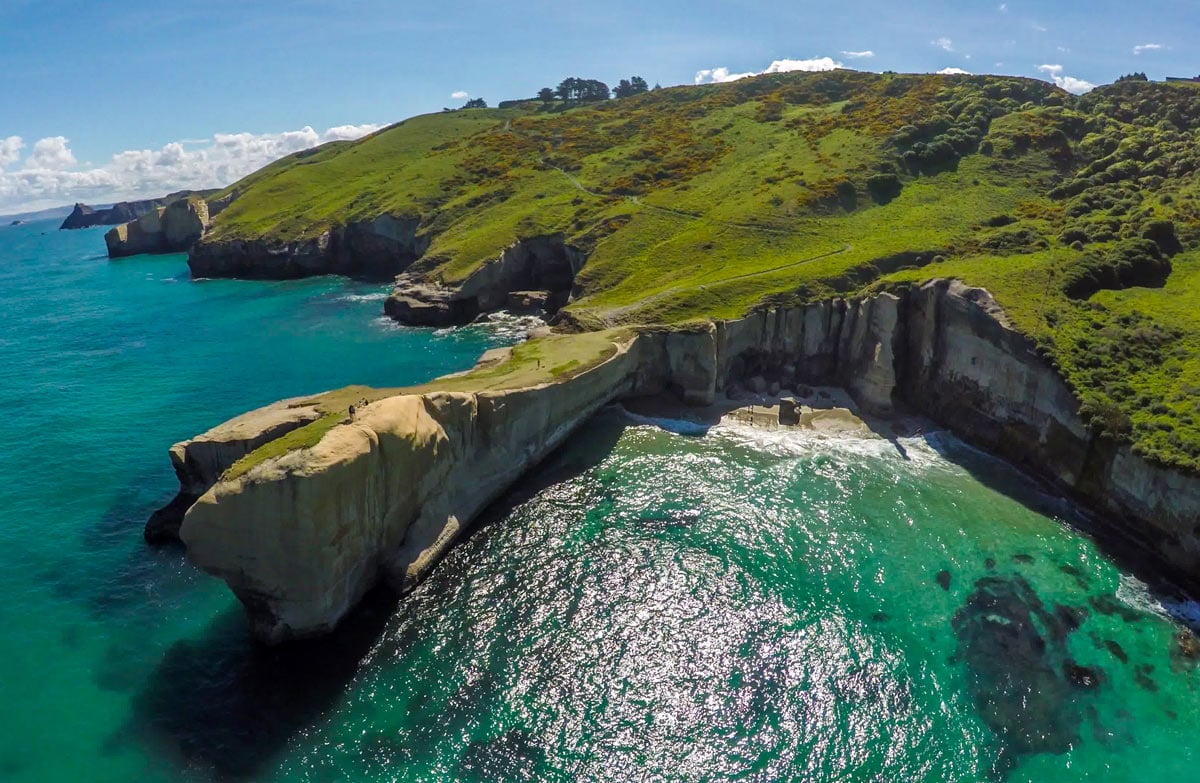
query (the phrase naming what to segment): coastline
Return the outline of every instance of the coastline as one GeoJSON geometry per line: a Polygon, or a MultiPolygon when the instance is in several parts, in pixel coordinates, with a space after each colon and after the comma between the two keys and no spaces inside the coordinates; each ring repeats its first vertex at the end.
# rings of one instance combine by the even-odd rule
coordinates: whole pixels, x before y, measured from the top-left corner
{"type": "MultiPolygon", "coordinates": [[[[1105,519],[1113,534],[1104,536],[1114,548],[1150,552],[1154,571],[1192,591],[1200,579],[1200,539],[1192,528],[1200,479],[1157,467],[1092,433],[1078,418],[1078,403],[1058,374],[1041,360],[1028,340],[1012,329],[988,292],[942,280],[857,301],[834,300],[799,308],[760,311],[739,320],[690,327],[541,338],[506,357],[490,357],[471,372],[412,390],[375,391],[355,422],[328,417],[305,425],[282,448],[263,435],[269,409],[244,416],[244,434],[267,442],[250,445],[242,436],[227,439],[200,477],[187,473],[188,453],[210,435],[172,448],[181,483],[199,497],[182,517],[181,536],[194,563],[227,581],[247,608],[258,637],[269,642],[325,633],[381,578],[403,591],[422,579],[485,506],[537,465],[594,412],[612,401],[664,395],[702,411],[747,391],[818,384],[843,388],[864,412],[885,417],[905,410],[928,417],[968,442],[1038,477],[1105,519]],[[552,347],[561,359],[535,360],[552,347]]],[[[836,415],[802,408],[798,420],[813,423],[836,415]]]]}

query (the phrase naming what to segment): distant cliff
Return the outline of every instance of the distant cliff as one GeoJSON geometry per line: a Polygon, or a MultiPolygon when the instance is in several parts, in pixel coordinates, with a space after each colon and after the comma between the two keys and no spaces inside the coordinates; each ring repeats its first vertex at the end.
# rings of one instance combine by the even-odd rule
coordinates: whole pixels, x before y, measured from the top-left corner
{"type": "Polygon", "coordinates": [[[118,225],[132,222],[150,212],[166,206],[175,201],[192,196],[205,197],[218,191],[210,190],[200,191],[180,191],[155,199],[119,202],[107,208],[95,208],[82,203],[76,203],[73,210],[60,226],[60,230],[66,230],[108,225],[118,225]]]}
{"type": "Polygon", "coordinates": [[[210,213],[208,204],[198,196],[175,201],[165,207],[157,207],[131,222],[118,226],[107,233],[105,239],[109,257],[116,258],[140,254],[186,252],[199,239],[210,224],[210,213]]]}

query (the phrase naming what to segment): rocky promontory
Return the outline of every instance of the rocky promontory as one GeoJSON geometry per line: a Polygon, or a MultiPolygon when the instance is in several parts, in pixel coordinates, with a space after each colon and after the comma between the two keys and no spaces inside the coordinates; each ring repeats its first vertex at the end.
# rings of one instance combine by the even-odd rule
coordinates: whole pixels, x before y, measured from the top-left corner
{"type": "Polygon", "coordinates": [[[118,202],[107,208],[97,208],[81,203],[76,203],[71,213],[60,226],[60,230],[66,230],[108,225],[118,225],[135,221],[145,215],[158,210],[176,201],[194,196],[202,198],[216,192],[211,190],[179,191],[160,198],[143,200],[118,202]]]}
{"type": "MultiPolygon", "coordinates": [[[[354,417],[333,423],[308,445],[270,450],[246,470],[230,470],[236,457],[262,448],[280,413],[275,405],[171,450],[182,488],[172,513],[184,512],[179,534],[195,564],[225,580],[247,609],[256,636],[270,642],[327,632],[373,584],[384,579],[403,591],[425,575],[481,510],[551,451],[593,412],[611,400],[666,393],[686,404],[706,405],[746,383],[842,385],[867,409],[884,413],[899,408],[923,413],[970,441],[1025,468],[1099,512],[1116,535],[1154,556],[1164,572],[1188,587],[1200,586],[1200,478],[1156,465],[1084,426],[1074,394],[1028,339],[1012,328],[988,292],[943,279],[855,300],[834,299],[804,306],[762,310],[737,320],[711,322],[682,329],[651,328],[612,335],[611,349],[560,377],[550,373],[510,387],[487,385],[475,390],[399,393],[372,401],[354,417]],[[220,459],[187,458],[194,443],[220,441],[220,459]]],[[[494,379],[499,369],[492,362],[480,377],[494,379]]],[[[471,375],[455,378],[457,389],[470,382],[471,375]]],[[[598,340],[597,334],[556,339],[598,340]]]]}
{"type": "Polygon", "coordinates": [[[60,226],[60,230],[70,230],[105,225],[117,225],[135,220],[147,213],[158,209],[161,205],[160,199],[117,203],[108,208],[94,208],[82,203],[76,203],[71,213],[60,226]]]}
{"type": "Polygon", "coordinates": [[[193,197],[175,201],[165,207],[156,208],[144,214],[135,221],[118,226],[105,235],[109,258],[116,258],[144,254],[185,252],[203,236],[211,221],[208,204],[201,198],[193,197]]]}

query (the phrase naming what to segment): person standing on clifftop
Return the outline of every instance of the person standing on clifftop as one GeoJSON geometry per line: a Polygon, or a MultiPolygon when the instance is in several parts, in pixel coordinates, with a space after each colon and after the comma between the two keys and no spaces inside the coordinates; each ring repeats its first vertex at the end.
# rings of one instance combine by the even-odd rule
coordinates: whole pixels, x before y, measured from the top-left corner
{"type": "Polygon", "coordinates": [[[349,407],[349,416],[351,421],[355,420],[356,410],[356,406],[352,404],[349,407]]]}

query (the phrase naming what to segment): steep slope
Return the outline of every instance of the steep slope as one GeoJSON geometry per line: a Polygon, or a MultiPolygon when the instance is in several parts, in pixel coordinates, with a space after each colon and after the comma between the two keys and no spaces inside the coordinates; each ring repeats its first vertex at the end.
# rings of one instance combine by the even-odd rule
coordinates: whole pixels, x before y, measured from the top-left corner
{"type": "Polygon", "coordinates": [[[461,323],[511,302],[541,304],[577,329],[740,316],[762,304],[794,304],[946,275],[988,287],[1081,397],[1087,421],[1161,463],[1200,469],[1200,425],[1194,391],[1200,383],[1200,334],[1191,279],[1200,232],[1200,91],[1188,85],[1124,81],[1078,99],[1039,81],[997,77],[886,75],[842,72],[770,75],[723,85],[673,88],[597,105],[567,108],[529,103],[511,109],[449,112],[406,120],[359,142],[330,145],[269,167],[218,195],[238,195],[191,254],[197,276],[289,277],[332,272],[384,278],[403,271],[387,313],[413,324],[461,323]]]}
{"type": "Polygon", "coordinates": [[[727,85],[672,89],[589,107],[523,106],[416,117],[357,143],[324,148],[261,172],[223,195],[233,199],[192,253],[191,265],[238,276],[401,272],[386,312],[409,323],[462,323],[499,306],[535,303],[554,313],[560,334],[531,341],[473,371],[409,390],[345,389],[287,405],[288,427],[275,428],[280,410],[266,409],[174,449],[181,494],[151,521],[156,538],[179,533],[194,561],[227,581],[248,609],[258,634],[269,641],[328,630],[373,583],[385,577],[402,589],[421,577],[483,506],[603,402],[623,396],[665,392],[701,405],[753,374],[781,384],[840,383],[871,410],[900,405],[922,411],[970,440],[1031,469],[1100,512],[1117,538],[1151,555],[1159,572],[1193,588],[1200,579],[1200,242],[1200,90],[1125,80],[1079,100],[1041,82],[1006,78],[879,75],[845,72],[758,77],[727,85]]]}

